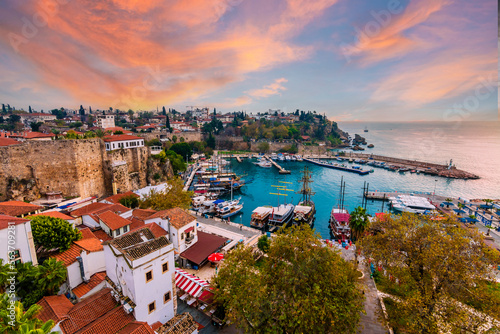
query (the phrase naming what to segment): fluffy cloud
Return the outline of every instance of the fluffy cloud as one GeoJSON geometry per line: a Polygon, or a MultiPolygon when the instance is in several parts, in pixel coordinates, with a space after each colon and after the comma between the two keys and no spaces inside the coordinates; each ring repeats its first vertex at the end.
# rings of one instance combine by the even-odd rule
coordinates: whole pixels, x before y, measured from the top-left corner
{"type": "Polygon", "coordinates": [[[276,79],[272,84],[264,86],[263,88],[259,89],[252,90],[247,92],[250,96],[257,98],[263,98],[278,94],[282,93],[281,92],[286,90],[286,86],[285,88],[282,84],[288,82],[288,80],[284,78],[279,78],[281,79],[276,79]]]}

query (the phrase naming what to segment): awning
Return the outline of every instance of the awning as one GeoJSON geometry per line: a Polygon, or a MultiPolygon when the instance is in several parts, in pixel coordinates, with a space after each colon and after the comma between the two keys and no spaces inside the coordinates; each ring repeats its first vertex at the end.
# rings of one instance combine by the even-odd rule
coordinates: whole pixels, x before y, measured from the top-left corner
{"type": "Polygon", "coordinates": [[[194,230],[194,227],[191,227],[187,229],[183,232],[185,233],[188,233],[194,230]]]}
{"type": "Polygon", "coordinates": [[[213,303],[214,295],[211,291],[207,290],[204,290],[199,297],[199,300],[205,303],[206,304],[211,304],[213,303]]]}
{"type": "Polygon", "coordinates": [[[180,254],[180,258],[181,257],[190,261],[196,265],[199,266],[207,262],[207,259],[209,255],[219,250],[223,246],[225,245],[228,239],[220,237],[219,236],[203,232],[198,230],[197,232],[198,240],[196,243],[180,254]]]}
{"type": "Polygon", "coordinates": [[[176,268],[176,272],[175,281],[177,287],[193,297],[198,298],[202,293],[204,288],[209,286],[209,283],[188,273],[182,269],[176,268]]]}

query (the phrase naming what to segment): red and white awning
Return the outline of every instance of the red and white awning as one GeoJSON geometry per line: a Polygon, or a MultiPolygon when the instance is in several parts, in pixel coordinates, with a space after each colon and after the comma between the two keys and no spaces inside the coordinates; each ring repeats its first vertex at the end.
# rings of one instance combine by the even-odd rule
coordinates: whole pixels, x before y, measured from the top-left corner
{"type": "Polygon", "coordinates": [[[175,285],[180,289],[184,291],[190,295],[196,298],[200,296],[203,291],[205,287],[209,287],[209,283],[206,281],[192,275],[181,269],[177,268],[176,267],[175,285]]]}

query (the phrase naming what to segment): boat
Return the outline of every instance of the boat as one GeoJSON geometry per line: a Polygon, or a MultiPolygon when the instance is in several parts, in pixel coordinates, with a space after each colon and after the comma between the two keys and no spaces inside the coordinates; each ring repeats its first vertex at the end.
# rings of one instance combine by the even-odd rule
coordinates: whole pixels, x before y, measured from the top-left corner
{"type": "Polygon", "coordinates": [[[216,212],[216,206],[219,204],[225,202],[222,200],[210,200],[203,202],[203,204],[198,210],[199,213],[204,214],[212,214],[216,212]]]}
{"type": "Polygon", "coordinates": [[[285,158],[286,161],[291,161],[291,159],[290,155],[286,155],[285,158]]]}
{"type": "Polygon", "coordinates": [[[291,155],[291,159],[292,161],[296,161],[297,160],[295,155],[291,155]]]}
{"type": "Polygon", "coordinates": [[[278,160],[281,161],[285,161],[285,156],[284,158],[283,154],[279,153],[278,156],[278,160]]]}
{"type": "Polygon", "coordinates": [[[268,206],[260,206],[262,207],[258,207],[252,211],[251,219],[250,224],[251,227],[259,229],[265,229],[272,211],[272,207],[268,206]]]}
{"type": "Polygon", "coordinates": [[[343,164],[342,165],[335,163],[325,163],[320,161],[316,159],[305,159],[303,160],[320,166],[341,170],[344,171],[352,172],[356,173],[360,175],[368,175],[370,172],[368,170],[364,170],[359,167],[360,166],[349,167],[343,164]]]}
{"type": "Polygon", "coordinates": [[[350,215],[346,209],[340,208],[333,208],[330,215],[329,224],[330,229],[332,234],[336,239],[343,240],[349,239],[351,236],[351,230],[349,224],[350,215]]]}
{"type": "Polygon", "coordinates": [[[273,207],[272,210],[271,215],[269,219],[269,225],[271,225],[277,227],[286,226],[291,221],[293,216],[294,206],[293,204],[282,204],[277,207],[273,207]]]}
{"type": "Polygon", "coordinates": [[[296,156],[296,160],[300,162],[300,161],[304,161],[303,160],[302,156],[297,154],[296,156]]]}
{"type": "Polygon", "coordinates": [[[311,178],[311,171],[305,166],[302,172],[303,176],[298,182],[302,184],[301,189],[296,193],[302,195],[302,199],[294,209],[293,218],[293,223],[298,225],[303,224],[313,225],[315,218],[315,205],[311,198],[315,194],[312,190],[310,184],[313,182],[311,178]]]}
{"type": "Polygon", "coordinates": [[[263,159],[256,163],[259,167],[266,168],[270,168],[272,167],[272,163],[270,161],[263,159]]]}
{"type": "Polygon", "coordinates": [[[193,199],[192,200],[192,209],[196,211],[201,207],[202,207],[204,202],[206,201],[206,197],[202,195],[191,198],[193,199]]]}
{"type": "Polygon", "coordinates": [[[368,132],[368,128],[366,127],[365,126],[364,132],[368,132]]]}
{"type": "Polygon", "coordinates": [[[400,195],[396,197],[390,197],[389,200],[393,209],[399,212],[405,212],[422,214],[428,211],[434,210],[435,206],[431,204],[427,198],[417,196],[409,195],[400,195]]]}
{"type": "Polygon", "coordinates": [[[241,211],[243,207],[243,203],[241,204],[235,204],[235,200],[230,202],[226,202],[225,206],[224,203],[219,204],[216,208],[217,214],[220,218],[226,219],[237,214],[241,211]]]}
{"type": "Polygon", "coordinates": [[[271,157],[272,160],[277,160],[278,159],[278,155],[276,153],[272,153],[270,157],[271,157]]]}

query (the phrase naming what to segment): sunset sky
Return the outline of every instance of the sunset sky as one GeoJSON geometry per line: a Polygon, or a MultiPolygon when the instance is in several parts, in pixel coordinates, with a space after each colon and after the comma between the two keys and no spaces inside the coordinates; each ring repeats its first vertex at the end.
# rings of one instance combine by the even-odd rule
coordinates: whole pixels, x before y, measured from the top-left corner
{"type": "Polygon", "coordinates": [[[38,110],[60,107],[77,108],[82,104],[86,107],[148,110],[163,106],[185,112],[187,106],[209,106],[223,112],[235,111],[262,112],[270,108],[291,111],[296,109],[315,110],[337,120],[394,121],[453,120],[498,120],[498,42],[497,1],[491,0],[203,0],[5,0],[0,3],[0,101],[27,110],[29,105],[38,110]]]}

